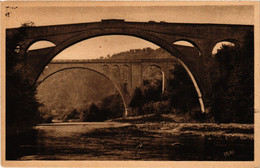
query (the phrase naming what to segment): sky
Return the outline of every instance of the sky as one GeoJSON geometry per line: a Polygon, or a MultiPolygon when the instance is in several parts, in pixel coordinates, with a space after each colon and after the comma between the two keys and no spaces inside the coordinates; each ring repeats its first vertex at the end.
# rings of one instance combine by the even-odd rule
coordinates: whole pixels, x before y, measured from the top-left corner
{"type": "MultiPolygon", "coordinates": [[[[74,23],[95,22],[101,21],[101,19],[123,19],[126,21],[133,21],[146,22],[151,20],[154,21],[162,21],[176,23],[203,23],[226,24],[233,24],[254,25],[254,10],[253,6],[247,6],[243,5],[235,6],[180,6],[99,6],[73,6],[75,7],[67,6],[54,6],[50,7],[44,6],[37,6],[29,7],[16,5],[5,9],[5,13],[8,13],[9,17],[5,17],[6,21],[6,27],[9,28],[19,27],[23,23],[32,21],[37,26],[49,25],[68,24],[74,23]]],[[[65,50],[55,57],[57,59],[87,59],[98,58],[98,57],[133,49],[149,47],[155,49],[159,47],[144,40],[135,37],[125,36],[116,36],[105,36],[89,39],[76,44],[65,50]]],[[[31,47],[30,49],[42,48],[47,43],[38,43],[31,47]]]]}

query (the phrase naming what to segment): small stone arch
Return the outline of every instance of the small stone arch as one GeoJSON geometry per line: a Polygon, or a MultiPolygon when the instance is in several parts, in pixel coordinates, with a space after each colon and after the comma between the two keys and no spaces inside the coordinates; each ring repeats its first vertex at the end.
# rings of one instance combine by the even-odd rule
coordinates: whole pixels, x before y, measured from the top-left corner
{"type": "Polygon", "coordinates": [[[31,43],[27,46],[26,51],[27,52],[31,50],[43,49],[44,48],[55,47],[56,45],[55,43],[49,40],[43,39],[37,39],[39,40],[35,40],[31,42],[29,42],[31,43]],[[36,46],[38,45],[39,47],[36,46]],[[35,47],[37,48],[34,48],[35,47]]]}
{"type": "Polygon", "coordinates": [[[176,40],[171,44],[175,45],[179,45],[184,46],[191,47],[195,48],[198,52],[198,56],[199,56],[203,55],[201,54],[201,50],[196,43],[191,40],[187,39],[179,39],[177,40],[176,40]],[[183,45],[180,44],[183,43],[183,45]]]}
{"type": "Polygon", "coordinates": [[[232,39],[222,39],[224,40],[220,40],[214,43],[213,44],[210,49],[212,50],[210,50],[211,52],[213,58],[217,52],[218,49],[224,44],[234,46],[239,46],[237,47],[241,46],[241,43],[236,40],[232,39]]]}
{"type": "Polygon", "coordinates": [[[108,73],[109,73],[109,69],[110,70],[108,65],[103,65],[103,70],[108,73]]]}
{"type": "Polygon", "coordinates": [[[120,78],[120,69],[118,65],[113,65],[112,68],[112,75],[116,78],[120,78]]]}
{"type": "Polygon", "coordinates": [[[161,72],[162,76],[162,93],[164,93],[165,89],[165,85],[166,81],[165,76],[165,72],[163,71],[162,67],[156,64],[150,64],[148,65],[147,65],[143,68],[142,73],[150,67],[154,67],[158,68],[161,72]]]}
{"type": "Polygon", "coordinates": [[[127,65],[123,65],[123,76],[122,74],[123,80],[124,82],[122,83],[128,83],[130,77],[129,74],[129,66],[127,65]]]}

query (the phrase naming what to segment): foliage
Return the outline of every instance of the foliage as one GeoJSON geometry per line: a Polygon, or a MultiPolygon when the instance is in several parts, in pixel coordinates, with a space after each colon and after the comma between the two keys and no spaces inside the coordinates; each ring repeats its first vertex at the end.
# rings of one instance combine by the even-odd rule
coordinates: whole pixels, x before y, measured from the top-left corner
{"type": "Polygon", "coordinates": [[[53,118],[53,117],[50,110],[45,106],[43,105],[39,107],[39,111],[42,124],[43,123],[51,123],[53,118]]]}
{"type": "Polygon", "coordinates": [[[101,102],[99,106],[99,108],[96,104],[92,103],[91,104],[89,107],[85,107],[85,109],[80,112],[80,119],[83,121],[104,121],[110,119],[121,117],[122,117],[124,111],[124,107],[121,96],[119,95],[111,95],[111,96],[104,98],[101,102]]]}
{"type": "Polygon", "coordinates": [[[140,109],[144,103],[145,99],[144,100],[144,96],[142,92],[141,88],[136,88],[134,92],[133,97],[129,105],[129,106],[133,108],[137,108],[140,109]]]}
{"type": "Polygon", "coordinates": [[[134,92],[133,97],[131,101],[129,106],[132,108],[132,114],[129,115],[135,115],[152,114],[156,114],[160,115],[162,113],[169,113],[169,103],[167,100],[167,96],[163,94],[162,93],[162,81],[160,80],[144,80],[143,83],[143,88],[136,88],[134,92]]]}
{"type": "Polygon", "coordinates": [[[6,128],[8,129],[7,134],[11,134],[15,132],[10,130],[16,130],[16,132],[20,132],[24,131],[28,128],[35,124],[39,121],[39,117],[38,108],[40,105],[36,99],[35,96],[36,89],[35,85],[30,82],[26,77],[24,70],[24,56],[20,55],[21,49],[20,44],[22,44],[25,36],[26,38],[26,24],[25,24],[17,30],[19,31],[11,37],[7,37],[6,44],[6,104],[6,128]]]}
{"type": "Polygon", "coordinates": [[[89,109],[88,113],[89,111],[88,116],[88,121],[95,121],[99,118],[98,117],[100,111],[98,107],[93,103],[92,103],[89,108],[89,109]]]}
{"type": "Polygon", "coordinates": [[[103,115],[106,115],[106,118],[109,119],[115,118],[122,117],[124,112],[124,104],[123,104],[121,96],[118,94],[116,95],[112,95],[102,100],[100,109],[101,109],[102,112],[103,110],[103,115]]]}
{"type": "Polygon", "coordinates": [[[94,121],[104,121],[108,119],[119,118],[117,117],[122,117],[124,112],[124,104],[123,104],[121,96],[119,94],[115,94],[105,98],[100,102],[93,102],[90,104],[88,104],[81,108],[77,109],[69,109],[62,106],[58,106],[61,108],[58,110],[51,110],[45,106],[41,106],[40,109],[42,120],[40,121],[45,122],[50,122],[52,119],[56,119],[64,121],[72,120],[85,121],[91,122],[94,121]]]}
{"type": "Polygon", "coordinates": [[[171,71],[171,77],[168,82],[169,87],[168,91],[170,102],[172,107],[182,113],[191,112],[192,109],[200,107],[199,106],[198,97],[196,91],[192,82],[185,69],[180,65],[176,65],[175,70],[171,71]]]}
{"type": "Polygon", "coordinates": [[[23,40],[26,36],[26,24],[25,24],[17,30],[19,31],[11,37],[7,36],[6,41],[6,159],[14,159],[19,156],[19,146],[23,144],[27,144],[28,140],[24,135],[32,131],[32,126],[36,124],[40,121],[40,115],[38,109],[40,105],[35,97],[36,89],[35,85],[30,82],[26,77],[24,70],[25,56],[19,53],[23,52],[22,51],[21,44],[25,42],[23,40]]]}
{"type": "Polygon", "coordinates": [[[169,101],[160,101],[154,102],[150,101],[143,105],[143,111],[147,114],[153,114],[153,113],[158,115],[163,114],[169,113],[170,111],[169,101]]]}
{"type": "Polygon", "coordinates": [[[254,123],[254,108],[253,110],[254,102],[254,53],[253,34],[249,33],[245,38],[245,42],[242,47],[223,45],[221,49],[217,53],[215,58],[219,61],[220,67],[222,70],[221,76],[221,80],[217,83],[215,87],[216,93],[214,96],[213,108],[212,113],[216,121],[221,122],[229,122],[250,123],[254,123]]]}
{"type": "Polygon", "coordinates": [[[162,98],[162,80],[156,80],[152,81],[152,80],[147,81],[148,80],[144,81],[144,87],[143,91],[145,103],[153,101],[154,102],[160,101],[162,98]]]}
{"type": "Polygon", "coordinates": [[[79,119],[80,118],[80,114],[77,109],[72,109],[74,110],[66,110],[62,111],[61,117],[59,118],[63,121],[66,121],[72,119],[79,119]]]}
{"type": "Polygon", "coordinates": [[[92,103],[89,108],[89,110],[85,110],[84,113],[84,117],[83,119],[82,117],[83,121],[88,121],[92,122],[97,121],[102,121],[106,120],[106,115],[103,115],[103,111],[100,110],[96,104],[92,103]]]}

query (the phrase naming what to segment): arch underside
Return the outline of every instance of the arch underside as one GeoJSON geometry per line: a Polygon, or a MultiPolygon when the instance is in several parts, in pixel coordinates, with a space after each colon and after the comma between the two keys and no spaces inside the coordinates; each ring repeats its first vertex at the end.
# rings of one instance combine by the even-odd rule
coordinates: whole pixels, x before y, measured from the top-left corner
{"type": "Polygon", "coordinates": [[[121,28],[104,28],[101,32],[99,29],[91,30],[86,30],[76,34],[72,34],[68,35],[68,38],[64,39],[64,38],[60,39],[56,37],[51,36],[49,40],[55,43],[56,45],[44,58],[43,57],[37,66],[36,64],[32,77],[35,82],[39,77],[45,66],[58,54],[65,49],[81,41],[91,38],[100,36],[111,35],[124,35],[137,37],[146,40],[155,44],[167,51],[172,55],[176,57],[182,61],[182,65],[186,64],[185,65],[188,73],[193,83],[198,95],[198,97],[200,100],[201,111],[205,113],[205,109],[203,101],[203,97],[205,97],[206,93],[202,86],[202,82],[198,74],[187,57],[184,55],[170,43],[161,38],[156,36],[156,35],[143,30],[132,28],[123,29],[121,28]]]}
{"type": "Polygon", "coordinates": [[[26,48],[29,48],[26,50],[27,52],[31,50],[35,50],[44,48],[55,47],[56,45],[52,42],[48,40],[39,39],[35,41],[32,41],[30,45],[26,48]],[[38,46],[40,42],[40,47],[39,45],[37,49],[37,44],[38,46]],[[36,44],[36,48],[34,48],[35,46],[36,44]]]}

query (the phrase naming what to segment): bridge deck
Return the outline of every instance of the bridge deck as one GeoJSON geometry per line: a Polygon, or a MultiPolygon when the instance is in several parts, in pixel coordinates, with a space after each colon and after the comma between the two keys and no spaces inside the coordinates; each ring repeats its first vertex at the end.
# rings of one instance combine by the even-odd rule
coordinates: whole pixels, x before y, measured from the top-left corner
{"type": "Polygon", "coordinates": [[[99,59],[87,60],[83,59],[79,60],[68,59],[64,60],[53,60],[49,63],[52,64],[68,64],[73,63],[71,64],[78,63],[133,63],[154,62],[160,63],[163,62],[169,62],[178,61],[174,58],[168,58],[166,59],[99,59]]]}

